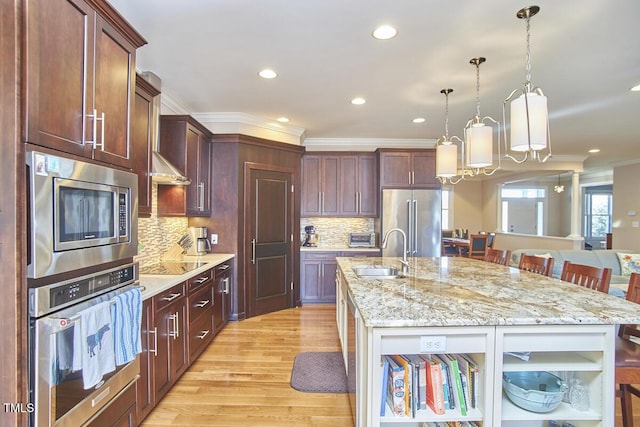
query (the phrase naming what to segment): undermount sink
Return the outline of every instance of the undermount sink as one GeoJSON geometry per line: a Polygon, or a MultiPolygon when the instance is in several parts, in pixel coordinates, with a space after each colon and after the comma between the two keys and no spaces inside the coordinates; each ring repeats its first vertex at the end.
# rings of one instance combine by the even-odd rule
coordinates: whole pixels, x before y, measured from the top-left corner
{"type": "Polygon", "coordinates": [[[380,279],[384,279],[395,278],[400,275],[398,268],[390,266],[374,265],[369,265],[367,266],[357,266],[353,267],[354,273],[359,277],[365,278],[380,279]]]}

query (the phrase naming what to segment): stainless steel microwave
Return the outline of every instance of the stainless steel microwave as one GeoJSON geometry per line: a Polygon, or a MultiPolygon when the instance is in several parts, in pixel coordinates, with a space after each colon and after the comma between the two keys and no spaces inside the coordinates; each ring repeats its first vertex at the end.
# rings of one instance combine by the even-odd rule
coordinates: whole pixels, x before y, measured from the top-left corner
{"type": "Polygon", "coordinates": [[[137,203],[138,197],[137,176],[129,172],[37,151],[27,151],[26,155],[28,190],[28,225],[27,278],[39,278],[129,258],[137,254],[137,203]]]}

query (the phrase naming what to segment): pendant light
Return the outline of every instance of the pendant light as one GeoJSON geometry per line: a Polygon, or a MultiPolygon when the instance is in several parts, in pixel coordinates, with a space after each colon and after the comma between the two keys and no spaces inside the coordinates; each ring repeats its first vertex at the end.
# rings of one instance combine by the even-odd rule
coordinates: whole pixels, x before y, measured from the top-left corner
{"type": "Polygon", "coordinates": [[[564,190],[564,185],[561,185],[560,180],[560,175],[558,175],[558,181],[557,185],[554,186],[554,191],[557,193],[562,193],[564,190]]]}
{"type": "Polygon", "coordinates": [[[476,113],[467,123],[464,128],[465,134],[465,142],[466,154],[465,161],[466,165],[471,171],[471,175],[492,175],[496,170],[500,169],[500,123],[489,116],[481,117],[480,112],[480,87],[479,66],[487,60],[483,57],[479,57],[470,59],[470,63],[476,67],[476,113]],[[493,137],[494,129],[492,124],[497,127],[498,142],[497,146],[498,156],[498,165],[493,168],[493,158],[494,150],[493,137]]]}
{"type": "Polygon", "coordinates": [[[462,154],[464,151],[464,142],[456,136],[449,138],[448,123],[448,95],[453,92],[453,89],[443,89],[439,92],[445,95],[445,133],[438,141],[436,147],[436,175],[443,184],[449,183],[456,184],[464,179],[464,166],[462,166],[460,176],[458,176],[458,148],[454,141],[459,141],[462,154]]]}
{"type": "Polygon", "coordinates": [[[540,9],[538,6],[531,6],[519,10],[516,15],[518,19],[526,19],[526,74],[523,88],[514,90],[503,102],[503,123],[507,124],[507,110],[509,110],[510,128],[510,139],[507,138],[506,125],[504,130],[505,150],[505,157],[521,164],[529,158],[542,162],[547,161],[551,156],[551,148],[548,119],[547,98],[539,87],[532,87],[531,80],[530,24],[530,19],[538,13],[540,9]],[[519,159],[516,153],[525,153],[519,159]],[[509,150],[515,153],[509,154],[509,150]],[[509,140],[509,147],[506,146],[509,140]]]}

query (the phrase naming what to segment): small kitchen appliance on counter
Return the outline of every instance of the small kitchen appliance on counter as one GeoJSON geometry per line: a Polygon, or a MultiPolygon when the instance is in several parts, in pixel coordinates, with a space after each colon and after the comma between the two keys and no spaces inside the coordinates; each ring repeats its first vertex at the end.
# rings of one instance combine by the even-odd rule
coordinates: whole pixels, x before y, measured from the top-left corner
{"type": "Polygon", "coordinates": [[[319,237],[316,233],[314,225],[310,225],[305,227],[305,240],[304,238],[303,246],[309,247],[313,247],[317,246],[318,241],[319,237]]]}
{"type": "Polygon", "coordinates": [[[349,241],[348,245],[352,248],[355,247],[372,248],[376,248],[376,233],[374,232],[367,233],[361,232],[356,232],[352,233],[349,233],[349,241]]]}
{"type": "Polygon", "coordinates": [[[187,234],[192,242],[192,244],[185,248],[185,255],[203,255],[210,252],[211,248],[210,243],[208,239],[208,231],[206,227],[188,227],[187,234]]]}

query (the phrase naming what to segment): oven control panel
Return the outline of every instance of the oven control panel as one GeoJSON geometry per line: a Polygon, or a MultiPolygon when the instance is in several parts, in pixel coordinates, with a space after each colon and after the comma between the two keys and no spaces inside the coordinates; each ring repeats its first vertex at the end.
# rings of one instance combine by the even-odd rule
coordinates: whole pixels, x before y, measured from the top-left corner
{"type": "Polygon", "coordinates": [[[29,289],[29,309],[31,317],[39,317],[65,307],[99,295],[107,291],[135,282],[138,277],[138,264],[134,263],[99,273],[36,288],[29,289]]]}

